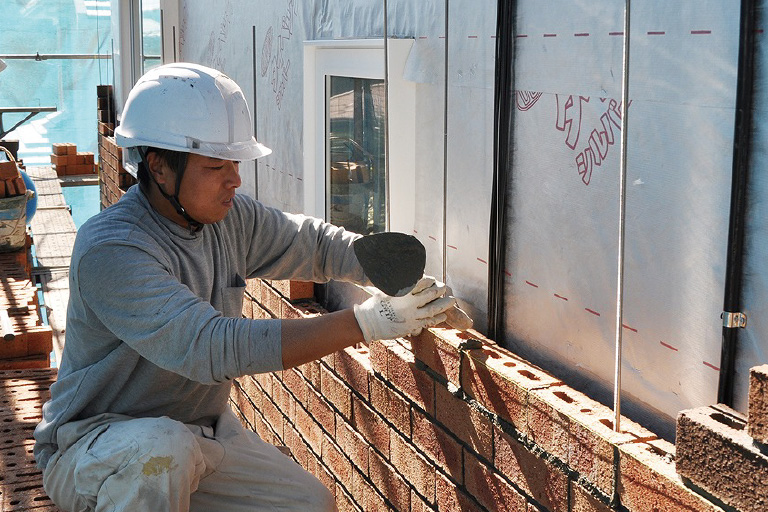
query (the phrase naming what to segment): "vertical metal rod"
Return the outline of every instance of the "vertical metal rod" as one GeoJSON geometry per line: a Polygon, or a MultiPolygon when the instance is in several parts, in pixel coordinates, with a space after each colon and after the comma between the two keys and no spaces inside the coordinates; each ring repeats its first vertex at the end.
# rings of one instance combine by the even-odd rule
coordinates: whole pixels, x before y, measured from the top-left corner
{"type": "Polygon", "coordinates": [[[614,431],[620,431],[621,406],[622,335],[623,325],[623,300],[624,278],[625,243],[626,180],[627,170],[627,140],[629,88],[630,26],[630,7],[631,0],[625,0],[623,50],[622,101],[620,175],[619,186],[620,190],[619,211],[618,263],[616,311],[615,360],[614,393],[614,431]]]}
{"type": "MultiPolygon", "coordinates": [[[[254,136],[259,141],[257,114],[258,114],[257,85],[257,60],[256,56],[257,52],[256,39],[256,27],[252,25],[252,39],[253,61],[252,65],[253,71],[253,114],[254,136]]],[[[258,200],[259,182],[258,184],[259,168],[259,158],[254,161],[255,182],[254,199],[258,200]]]]}
{"type": "Polygon", "coordinates": [[[449,0],[445,0],[445,18],[444,35],[445,47],[444,70],[444,127],[443,168],[443,196],[442,229],[442,281],[447,282],[447,193],[448,163],[448,108],[449,74],[448,70],[449,60],[448,56],[449,46],[449,0]]]}
{"type": "Polygon", "coordinates": [[[385,108],[385,181],[385,216],[386,214],[385,224],[387,231],[391,225],[391,212],[390,201],[391,197],[390,190],[390,158],[389,115],[389,64],[388,41],[388,5],[387,0],[384,0],[383,6],[384,10],[383,16],[384,38],[384,86],[385,108]]]}

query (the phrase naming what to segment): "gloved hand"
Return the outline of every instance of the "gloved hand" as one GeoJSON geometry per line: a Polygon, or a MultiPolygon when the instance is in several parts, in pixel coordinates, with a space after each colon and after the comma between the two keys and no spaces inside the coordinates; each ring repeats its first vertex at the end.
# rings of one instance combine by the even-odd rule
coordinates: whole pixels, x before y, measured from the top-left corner
{"type": "Polygon", "coordinates": [[[455,306],[456,302],[453,297],[444,297],[447,288],[442,283],[438,284],[433,277],[425,276],[419,281],[411,292],[401,297],[392,297],[377,291],[362,304],[354,306],[354,314],[366,341],[388,339],[419,334],[423,328],[436,325],[446,320],[446,311],[455,306]]]}

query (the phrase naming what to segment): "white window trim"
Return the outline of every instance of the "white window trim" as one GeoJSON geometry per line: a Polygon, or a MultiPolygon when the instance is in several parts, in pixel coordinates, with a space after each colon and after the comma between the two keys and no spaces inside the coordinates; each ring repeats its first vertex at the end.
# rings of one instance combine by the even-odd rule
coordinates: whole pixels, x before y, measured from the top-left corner
{"type": "MultiPolygon", "coordinates": [[[[376,79],[385,79],[385,55],[383,39],[305,41],[304,51],[304,213],[326,219],[326,144],[325,139],[327,123],[325,107],[325,85],[327,76],[340,76],[376,79]]],[[[414,228],[415,202],[415,83],[404,80],[403,75],[406,61],[413,43],[413,39],[389,39],[386,53],[389,61],[388,72],[387,120],[388,125],[387,142],[388,151],[387,168],[389,184],[388,213],[388,230],[412,233],[414,228]]]]}

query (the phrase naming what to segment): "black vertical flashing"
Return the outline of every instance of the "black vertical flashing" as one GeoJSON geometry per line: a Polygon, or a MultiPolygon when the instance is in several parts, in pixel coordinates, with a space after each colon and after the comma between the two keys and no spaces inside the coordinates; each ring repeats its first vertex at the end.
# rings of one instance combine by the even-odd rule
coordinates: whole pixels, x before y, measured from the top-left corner
{"type": "MultiPolygon", "coordinates": [[[[732,313],[741,312],[741,297],[743,270],[743,250],[746,219],[750,147],[752,124],[754,67],[755,0],[741,0],[739,54],[734,134],[731,199],[723,312],[732,313]]],[[[717,402],[732,406],[735,371],[735,362],[738,345],[738,328],[723,326],[722,331],[722,345],[717,402]]]]}
{"type": "Polygon", "coordinates": [[[516,1],[498,0],[497,5],[494,106],[494,161],[490,221],[488,290],[488,334],[491,339],[499,340],[503,333],[504,325],[504,306],[503,302],[504,282],[504,271],[506,248],[506,203],[513,149],[512,131],[514,112],[514,89],[513,84],[515,41],[515,25],[516,1]]]}

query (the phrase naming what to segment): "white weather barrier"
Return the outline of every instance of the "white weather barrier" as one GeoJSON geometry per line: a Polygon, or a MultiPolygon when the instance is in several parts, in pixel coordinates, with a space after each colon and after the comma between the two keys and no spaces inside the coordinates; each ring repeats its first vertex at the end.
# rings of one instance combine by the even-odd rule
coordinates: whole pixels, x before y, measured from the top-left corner
{"type": "Polygon", "coordinates": [[[506,330],[515,348],[539,362],[546,362],[602,392],[613,388],[619,212],[619,176],[621,120],[624,111],[628,116],[622,392],[626,399],[665,416],[669,425],[680,409],[713,403],[717,396],[723,290],[730,193],[739,29],[739,3],[735,1],[633,2],[631,11],[628,108],[621,104],[624,1],[603,1],[586,5],[539,0],[518,2],[515,75],[517,107],[514,118],[515,146],[511,176],[506,294],[506,330]]]}

